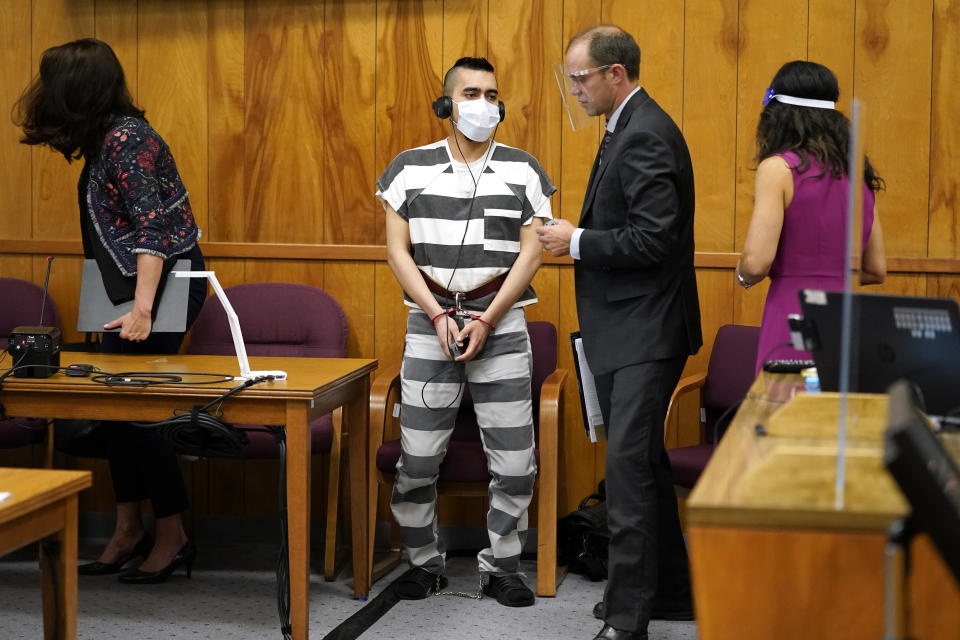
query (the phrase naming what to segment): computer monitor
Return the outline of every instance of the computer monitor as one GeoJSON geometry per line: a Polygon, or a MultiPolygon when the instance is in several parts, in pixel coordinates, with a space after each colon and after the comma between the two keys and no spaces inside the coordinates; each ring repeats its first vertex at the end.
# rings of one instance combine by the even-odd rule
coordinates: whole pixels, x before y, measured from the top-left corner
{"type": "Polygon", "coordinates": [[[902,379],[889,388],[888,425],[885,438],[884,463],[910,503],[913,517],[920,530],[928,534],[956,580],[960,585],[960,470],[952,457],[945,449],[915,406],[912,385],[902,379]]]}
{"type": "MultiPolygon", "coordinates": [[[[960,407],[960,316],[956,302],[952,299],[864,294],[852,294],[852,330],[849,391],[884,393],[890,384],[903,377],[916,385],[920,393],[921,406],[927,414],[943,416],[960,407]]],[[[842,292],[806,289],[799,292],[801,308],[804,344],[811,352],[818,371],[821,390],[838,391],[841,350],[842,292]]]]}

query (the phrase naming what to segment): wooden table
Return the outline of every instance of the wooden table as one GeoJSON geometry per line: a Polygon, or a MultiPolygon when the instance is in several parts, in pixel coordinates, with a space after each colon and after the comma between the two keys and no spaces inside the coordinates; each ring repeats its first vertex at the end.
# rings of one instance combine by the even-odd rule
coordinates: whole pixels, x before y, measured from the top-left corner
{"type": "MultiPolygon", "coordinates": [[[[227,422],[285,425],[287,448],[286,472],[292,630],[296,640],[308,639],[311,444],[309,422],[342,406],[343,428],[350,440],[349,475],[351,484],[352,550],[355,596],[366,596],[369,589],[369,570],[367,558],[367,483],[368,413],[370,376],[377,366],[377,360],[361,359],[251,357],[251,369],[287,371],[287,380],[257,384],[222,403],[223,417],[227,422]]],[[[239,383],[235,381],[214,385],[193,384],[119,387],[109,387],[91,380],[57,374],[46,379],[8,377],[3,383],[3,401],[8,414],[68,418],[116,420],[160,420],[170,417],[175,409],[204,404],[239,383]]],[[[62,364],[87,363],[109,372],[196,372],[236,374],[239,368],[235,357],[178,355],[158,356],[70,353],[62,364]]],[[[202,378],[184,378],[191,382],[202,378]]]]}
{"type": "MultiPolygon", "coordinates": [[[[761,373],[686,503],[686,514],[700,640],[728,639],[749,640],[829,638],[878,640],[884,631],[884,550],[888,525],[908,512],[906,501],[883,465],[883,435],[887,419],[887,396],[872,394],[850,394],[849,413],[846,482],[843,509],[834,508],[838,394],[805,394],[798,375],[761,373]]],[[[912,545],[913,565],[909,586],[913,638],[920,640],[960,638],[960,591],[927,536],[919,536],[912,545]]],[[[960,441],[947,436],[944,443],[960,459],[960,441]]]]}
{"type": "Polygon", "coordinates": [[[87,471],[0,468],[0,491],[12,494],[0,503],[0,556],[37,540],[43,540],[42,544],[50,545],[54,561],[52,566],[42,548],[40,555],[43,585],[43,603],[44,637],[55,637],[59,640],[75,640],[77,627],[78,493],[92,484],[91,472],[87,471]],[[55,636],[54,628],[60,630],[55,636]]]}

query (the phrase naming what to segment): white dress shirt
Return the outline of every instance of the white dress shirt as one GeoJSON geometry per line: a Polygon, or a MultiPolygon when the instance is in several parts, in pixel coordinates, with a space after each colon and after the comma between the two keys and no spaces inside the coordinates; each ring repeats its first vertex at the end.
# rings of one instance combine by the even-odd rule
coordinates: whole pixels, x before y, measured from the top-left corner
{"type": "MultiPolygon", "coordinates": [[[[640,90],[639,84],[621,103],[606,122],[606,131],[612,133],[616,130],[616,125],[622,111],[629,100],[640,90]]],[[[579,245],[580,237],[583,231],[583,228],[576,228],[572,234],[570,244],[570,254],[573,259],[580,260],[580,250],[579,245]]]]}

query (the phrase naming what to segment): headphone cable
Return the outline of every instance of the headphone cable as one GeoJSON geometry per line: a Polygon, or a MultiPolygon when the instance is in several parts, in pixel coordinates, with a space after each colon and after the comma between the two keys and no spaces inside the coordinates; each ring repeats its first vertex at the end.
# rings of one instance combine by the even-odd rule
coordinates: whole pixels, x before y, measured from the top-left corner
{"type": "MultiPolygon", "coordinates": [[[[453,119],[451,114],[450,120],[454,128],[453,135],[456,146],[474,186],[469,205],[465,227],[458,250],[457,257],[453,270],[452,270],[445,289],[449,290],[462,256],[462,252],[472,215],[473,207],[478,189],[479,180],[486,167],[489,158],[495,145],[495,136],[500,124],[497,124],[491,137],[487,148],[482,157],[483,162],[476,178],[474,178],[470,164],[466,159],[459,144],[459,137],[455,127],[456,123],[453,119]]],[[[453,171],[456,172],[455,166],[453,171]]]]}

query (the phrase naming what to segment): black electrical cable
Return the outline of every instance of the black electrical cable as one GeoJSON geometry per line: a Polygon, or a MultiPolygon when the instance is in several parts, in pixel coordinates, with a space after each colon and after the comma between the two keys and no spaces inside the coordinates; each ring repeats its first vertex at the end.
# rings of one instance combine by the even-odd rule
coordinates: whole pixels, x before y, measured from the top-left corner
{"type": "MultiPolygon", "coordinates": [[[[733,411],[739,408],[747,396],[744,397],[726,408],[714,422],[713,429],[713,444],[715,448],[718,444],[721,436],[720,431],[721,426],[725,418],[733,411]]],[[[724,435],[726,430],[724,428],[724,435]]]]}
{"type": "MultiPolygon", "coordinates": [[[[172,385],[191,386],[220,384],[236,380],[235,376],[229,374],[198,372],[125,372],[113,373],[95,369],[90,381],[108,385],[118,386],[131,385],[139,386],[160,385],[172,385]],[[201,377],[212,378],[208,380],[200,380],[184,379],[184,377],[201,377]]],[[[18,364],[0,373],[0,385],[8,377],[16,371],[28,368],[51,369],[56,372],[66,372],[66,367],[51,365],[32,364],[23,366],[18,364]]],[[[264,377],[256,380],[274,379],[271,377],[264,377]]]]}
{"type": "Polygon", "coordinates": [[[182,377],[174,374],[147,373],[145,372],[123,372],[118,374],[108,373],[95,374],[91,376],[91,381],[109,386],[149,386],[159,384],[176,384],[182,382],[182,377]]]}
{"type": "Polygon", "coordinates": [[[220,419],[221,411],[219,405],[233,395],[256,384],[274,379],[274,376],[261,376],[244,382],[204,405],[194,406],[191,410],[177,409],[172,417],[161,421],[151,422],[132,422],[133,425],[142,428],[157,428],[162,436],[171,442],[178,452],[196,455],[212,454],[227,456],[239,456],[248,441],[246,433],[220,419]],[[216,416],[206,412],[214,405],[217,405],[216,416]]]}
{"type": "MultiPolygon", "coordinates": [[[[6,412],[5,407],[2,402],[2,395],[0,395],[0,422],[8,419],[6,412]]],[[[5,379],[10,375],[15,367],[14,367],[0,375],[0,392],[2,392],[2,384],[5,379]]],[[[9,346],[9,344],[3,351],[0,355],[0,362],[3,358],[7,353],[9,346]]]]}
{"type": "Polygon", "coordinates": [[[136,426],[146,428],[156,428],[161,436],[172,444],[177,452],[197,456],[208,454],[231,457],[235,457],[240,455],[248,441],[246,434],[218,418],[202,412],[193,412],[185,414],[179,414],[172,418],[154,423],[132,423],[136,426]]]}
{"type": "Polygon", "coordinates": [[[111,386],[145,386],[162,384],[163,385],[206,385],[219,384],[232,381],[235,377],[228,374],[193,372],[177,372],[124,372],[114,373],[104,372],[91,376],[91,381],[111,386]],[[209,380],[184,380],[183,376],[198,377],[213,378],[209,380]]]}
{"type": "MultiPolygon", "coordinates": [[[[445,288],[449,290],[454,276],[459,266],[466,237],[472,217],[473,207],[478,187],[479,180],[486,168],[495,143],[495,135],[500,123],[498,123],[491,137],[490,142],[482,157],[481,167],[475,179],[469,164],[466,159],[459,144],[459,138],[455,131],[453,133],[454,140],[461,158],[469,174],[474,187],[467,213],[467,219],[463,235],[461,239],[456,261],[445,288]]],[[[451,117],[451,124],[454,124],[451,117]]]]}
{"type": "MultiPolygon", "coordinates": [[[[436,411],[451,408],[460,397],[463,391],[465,383],[460,381],[457,393],[451,401],[445,407],[434,407],[430,406],[425,397],[425,392],[426,386],[435,380],[439,376],[448,372],[452,368],[454,372],[459,363],[462,367],[465,363],[453,360],[446,362],[446,365],[424,381],[421,387],[421,400],[425,408],[431,411],[436,411]]],[[[454,318],[455,323],[458,322],[454,318]]]]}
{"type": "MultiPolygon", "coordinates": [[[[24,346],[24,350],[18,359],[11,353],[9,351],[11,345],[9,343],[3,351],[4,356],[9,352],[13,361],[10,371],[17,368],[24,360],[31,350],[32,346],[28,344],[24,346]]],[[[37,365],[40,366],[48,366],[46,365],[37,365]]],[[[1,356],[0,360],[2,360],[1,356]]]]}
{"type": "Polygon", "coordinates": [[[289,564],[288,532],[287,521],[288,515],[286,481],[286,449],[285,432],[282,427],[268,426],[268,430],[273,433],[277,441],[279,458],[278,498],[280,527],[281,533],[276,573],[277,579],[277,603],[282,635],[285,640],[292,640],[292,627],[290,607],[290,587],[289,564]]]}
{"type": "MultiPolygon", "coordinates": [[[[164,373],[142,372],[127,372],[115,373],[103,372],[98,369],[93,369],[98,374],[91,376],[91,381],[111,386],[138,386],[143,387],[153,385],[203,385],[220,384],[234,380],[234,376],[227,374],[196,372],[168,372],[164,373]],[[212,380],[184,380],[183,376],[192,376],[210,377],[212,380]]],[[[52,369],[54,373],[66,372],[66,367],[36,364],[18,365],[29,352],[29,346],[27,350],[14,366],[0,373],[0,392],[4,381],[16,371],[26,369],[52,369]]],[[[8,418],[2,403],[0,401],[0,420],[8,418]]],[[[214,403],[233,394],[229,393],[213,402],[214,403]]],[[[0,358],[9,351],[5,349],[0,354],[0,358]]],[[[25,425],[19,425],[25,428],[32,428],[25,425]]],[[[270,377],[257,380],[273,379],[270,377]]],[[[246,387],[241,385],[238,390],[246,387]]]]}
{"type": "MultiPolygon", "coordinates": [[[[0,374],[0,398],[2,398],[2,386],[4,381],[17,370],[31,368],[41,368],[61,370],[61,367],[50,365],[22,365],[20,366],[14,366],[0,374]]],[[[0,420],[5,420],[9,418],[6,412],[4,405],[0,401],[0,420]]]]}
{"type": "Polygon", "coordinates": [[[62,367],[51,365],[36,365],[33,364],[29,365],[21,365],[12,367],[4,371],[0,376],[0,384],[14,372],[21,369],[34,368],[53,369],[55,373],[62,370],[62,367]]]}
{"type": "MultiPolygon", "coordinates": [[[[734,411],[740,407],[749,394],[749,392],[734,403],[728,406],[718,417],[714,422],[712,432],[713,437],[712,442],[715,446],[719,443],[721,427],[722,427],[725,419],[734,411]]],[[[787,342],[779,343],[769,350],[764,356],[763,361],[775,351],[780,348],[792,345],[792,342],[788,341],[787,342]]]]}

